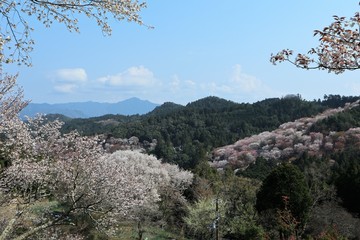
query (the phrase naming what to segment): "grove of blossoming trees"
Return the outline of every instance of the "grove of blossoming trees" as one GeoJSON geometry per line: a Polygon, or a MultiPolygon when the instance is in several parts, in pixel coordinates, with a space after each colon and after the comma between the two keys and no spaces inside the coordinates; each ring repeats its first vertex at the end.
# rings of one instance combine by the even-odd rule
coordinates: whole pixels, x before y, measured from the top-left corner
{"type": "Polygon", "coordinates": [[[223,168],[228,165],[232,165],[236,168],[246,168],[250,164],[255,162],[256,158],[261,157],[268,159],[283,159],[287,160],[290,157],[296,157],[306,152],[311,156],[321,157],[325,153],[329,151],[338,151],[343,149],[347,142],[355,143],[359,144],[359,139],[360,128],[351,128],[343,132],[330,132],[326,135],[320,132],[308,132],[312,125],[318,121],[325,119],[336,114],[359,106],[359,101],[347,105],[343,108],[331,109],[319,114],[314,117],[302,118],[292,122],[288,122],[281,125],[276,130],[269,132],[268,131],[242,139],[233,144],[215,149],[212,154],[212,166],[219,168],[223,168]]]}
{"type": "Polygon", "coordinates": [[[10,207],[15,204],[17,208],[12,217],[4,221],[6,227],[1,231],[0,240],[10,236],[14,239],[23,239],[44,229],[64,225],[76,225],[79,218],[87,218],[93,225],[109,234],[116,222],[128,219],[134,219],[145,210],[157,211],[157,203],[160,199],[160,192],[163,187],[172,186],[173,191],[181,192],[191,184],[192,174],[188,172],[179,170],[176,166],[164,165],[154,157],[131,151],[119,151],[112,154],[106,154],[98,143],[96,138],[81,137],[75,132],[64,135],[59,134],[60,122],[43,123],[40,118],[25,123],[15,118],[8,125],[3,125],[1,149],[11,162],[11,166],[2,169],[0,185],[2,205],[10,207]],[[49,203],[32,217],[32,207],[45,202],[49,203]],[[19,235],[14,235],[15,229],[20,227],[28,230],[19,235]],[[29,223],[30,218],[34,219],[29,223]]]}
{"type": "Polygon", "coordinates": [[[59,131],[62,125],[60,121],[46,122],[40,117],[23,121],[16,115],[23,104],[21,98],[15,90],[15,96],[12,90],[16,88],[13,81],[6,81],[7,89],[0,100],[0,104],[3,108],[1,113],[0,126],[0,146],[1,160],[7,163],[0,171],[0,210],[13,209],[1,220],[0,239],[25,239],[31,235],[48,233],[47,238],[57,231],[59,226],[78,226],[77,232],[81,234],[91,227],[98,229],[107,234],[112,234],[116,231],[117,222],[125,220],[137,220],[138,216],[146,211],[158,211],[157,206],[164,188],[172,188],[172,194],[178,192],[181,198],[183,191],[192,183],[192,174],[187,171],[182,171],[176,166],[162,163],[154,157],[137,152],[129,151],[118,151],[111,154],[104,151],[97,137],[84,137],[75,132],[62,135],[59,131]]]}

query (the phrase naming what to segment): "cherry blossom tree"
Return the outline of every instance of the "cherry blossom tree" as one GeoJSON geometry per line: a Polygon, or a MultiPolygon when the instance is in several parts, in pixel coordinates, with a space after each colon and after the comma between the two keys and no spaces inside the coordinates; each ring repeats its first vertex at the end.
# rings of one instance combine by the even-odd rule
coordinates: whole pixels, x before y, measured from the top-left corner
{"type": "Polygon", "coordinates": [[[27,101],[23,101],[23,92],[22,88],[21,88],[16,85],[16,77],[18,76],[13,76],[5,74],[1,74],[1,71],[0,74],[0,113],[1,113],[0,117],[0,121],[11,118],[16,117],[19,112],[27,105],[27,101]]]}
{"type": "Polygon", "coordinates": [[[110,18],[120,21],[125,20],[142,25],[143,22],[139,14],[142,9],[146,7],[146,3],[135,0],[98,0],[96,1],[86,0],[18,0],[14,1],[6,0],[0,0],[0,15],[2,18],[0,28],[0,52],[6,51],[4,56],[1,58],[1,62],[9,63],[14,62],[31,65],[29,53],[31,52],[35,43],[31,36],[32,26],[29,22],[31,19],[35,19],[42,23],[48,28],[55,22],[64,24],[69,31],[79,32],[78,22],[78,18],[82,15],[95,20],[102,30],[104,34],[111,34],[111,28],[108,22],[110,18]]]}
{"type": "MultiPolygon", "coordinates": [[[[8,123],[11,123],[11,120],[17,118],[18,114],[27,104],[27,102],[23,100],[23,93],[22,89],[16,85],[16,76],[4,75],[0,74],[0,133],[4,132],[8,123]]],[[[7,152],[3,148],[2,144],[0,144],[0,168],[8,164],[8,159],[3,155],[7,152]]]]}
{"type": "MultiPolygon", "coordinates": [[[[154,157],[133,152],[117,152],[111,155],[106,153],[96,137],[82,137],[76,131],[62,136],[60,130],[62,123],[58,121],[47,122],[41,117],[22,121],[17,115],[28,103],[22,99],[22,89],[16,86],[16,76],[10,76],[3,73],[2,64],[15,62],[31,66],[29,53],[33,50],[34,41],[30,34],[33,29],[28,21],[33,17],[49,28],[54,22],[64,24],[69,31],[79,32],[78,18],[82,15],[95,20],[105,34],[111,34],[111,28],[108,23],[110,18],[120,21],[125,20],[143,25],[139,12],[147,5],[137,0],[109,0],[105,1],[67,0],[40,1],[36,0],[14,1],[0,0],[0,11],[2,19],[0,27],[0,203],[0,210],[9,210],[10,214],[0,221],[0,240],[11,238],[20,240],[39,233],[48,237],[62,234],[57,225],[75,225],[79,231],[83,230],[78,223],[79,219],[84,219],[97,229],[111,233],[117,220],[134,219],[144,209],[156,208],[156,204],[160,199],[159,190],[165,186],[169,186],[181,194],[192,181],[192,174],[181,170],[175,166],[163,165],[154,157]],[[17,232],[18,227],[24,230],[17,232]]],[[[63,239],[82,239],[80,235],[68,234],[63,239]]]]}
{"type": "Polygon", "coordinates": [[[192,174],[173,165],[163,164],[153,156],[131,151],[118,151],[112,154],[106,153],[101,146],[100,140],[95,137],[82,137],[77,132],[61,135],[60,130],[62,123],[58,121],[46,122],[39,117],[24,122],[17,118],[2,121],[1,132],[0,149],[8,159],[11,164],[0,172],[0,187],[1,205],[9,208],[16,206],[11,217],[4,220],[4,228],[0,230],[0,239],[6,239],[10,236],[14,239],[25,239],[30,236],[61,225],[73,225],[78,226],[78,219],[87,219],[88,224],[81,224],[87,227],[91,225],[107,234],[114,233],[117,221],[128,219],[135,219],[146,211],[156,211],[162,187],[171,186],[174,191],[181,193],[192,183],[192,174]],[[14,234],[14,230],[21,227],[27,230],[20,234],[14,234]],[[33,213],[34,205],[38,209],[37,214],[33,213]]]}
{"type": "Polygon", "coordinates": [[[359,31],[360,25],[360,13],[356,12],[353,16],[349,18],[336,16],[333,16],[334,20],[330,25],[325,27],[321,30],[314,30],[314,36],[319,36],[319,44],[317,47],[310,49],[307,54],[298,53],[294,58],[294,50],[285,49],[271,56],[270,61],[274,64],[285,61],[289,62],[297,67],[304,69],[315,69],[326,70],[338,74],[342,73],[347,70],[355,70],[360,69],[360,35],[359,31]]]}

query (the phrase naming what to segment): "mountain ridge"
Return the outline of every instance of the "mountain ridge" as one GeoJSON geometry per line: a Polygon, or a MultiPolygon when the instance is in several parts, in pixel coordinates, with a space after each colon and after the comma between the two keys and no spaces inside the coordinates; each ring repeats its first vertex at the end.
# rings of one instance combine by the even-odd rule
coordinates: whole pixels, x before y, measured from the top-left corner
{"type": "Polygon", "coordinates": [[[20,112],[20,117],[24,117],[26,116],[33,117],[37,114],[60,114],[72,118],[85,118],[96,117],[105,115],[109,114],[120,115],[134,115],[138,114],[142,115],[152,111],[154,109],[160,105],[146,100],[142,100],[138,98],[134,97],[125,100],[114,103],[107,103],[95,102],[91,101],[83,102],[55,103],[56,104],[42,103],[29,103],[29,105],[20,112]]]}

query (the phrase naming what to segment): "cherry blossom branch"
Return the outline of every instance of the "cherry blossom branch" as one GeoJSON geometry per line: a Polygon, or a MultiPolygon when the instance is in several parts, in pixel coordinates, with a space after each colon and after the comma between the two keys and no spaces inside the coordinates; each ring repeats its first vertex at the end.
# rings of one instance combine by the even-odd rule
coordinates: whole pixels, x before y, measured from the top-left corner
{"type": "Polygon", "coordinates": [[[314,30],[314,36],[319,36],[319,46],[310,50],[307,54],[297,54],[295,58],[293,52],[294,51],[287,49],[282,50],[276,54],[271,54],[270,61],[275,65],[282,62],[288,62],[299,68],[308,70],[313,69],[325,70],[338,74],[342,73],[345,71],[352,71],[360,69],[360,13],[356,12],[349,20],[344,17],[333,16],[334,22],[321,30],[314,30]]]}

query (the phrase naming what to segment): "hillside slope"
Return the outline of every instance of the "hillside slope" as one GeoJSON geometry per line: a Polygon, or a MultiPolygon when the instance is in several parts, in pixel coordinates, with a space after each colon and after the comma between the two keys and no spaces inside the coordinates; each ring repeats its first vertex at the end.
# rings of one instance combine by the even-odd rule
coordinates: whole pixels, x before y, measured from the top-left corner
{"type": "Polygon", "coordinates": [[[261,157],[266,159],[285,160],[295,159],[305,152],[310,156],[322,157],[325,154],[340,151],[347,147],[360,147],[360,118],[349,117],[349,111],[357,113],[360,111],[359,100],[355,102],[335,109],[329,109],[313,117],[306,117],[282,124],[276,129],[272,131],[267,131],[244,138],[232,144],[215,149],[212,153],[211,158],[211,165],[217,168],[223,168],[227,166],[244,169],[255,162],[256,158],[261,157]],[[334,129],[333,125],[338,126],[338,125],[349,126],[341,129],[334,129]],[[346,116],[351,121],[345,121],[341,116],[346,116]],[[330,119],[336,119],[331,121],[328,123],[330,119]]]}

